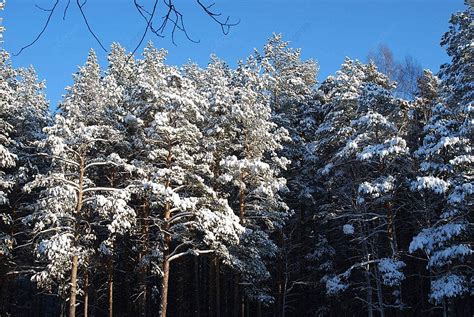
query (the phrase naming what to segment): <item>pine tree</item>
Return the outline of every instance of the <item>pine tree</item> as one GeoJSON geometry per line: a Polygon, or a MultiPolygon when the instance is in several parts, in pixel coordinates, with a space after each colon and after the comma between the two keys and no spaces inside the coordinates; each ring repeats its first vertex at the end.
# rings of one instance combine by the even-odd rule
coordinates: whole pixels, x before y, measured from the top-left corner
{"type": "Polygon", "coordinates": [[[310,232],[310,227],[304,226],[312,215],[310,211],[314,209],[314,185],[312,181],[313,154],[310,149],[311,145],[311,139],[317,126],[317,116],[319,104],[314,88],[318,69],[317,63],[311,60],[303,61],[301,57],[301,50],[291,48],[288,42],[283,41],[281,34],[274,34],[267,42],[262,53],[256,52],[256,57],[262,67],[265,86],[263,94],[268,94],[274,122],[288,130],[290,139],[285,141],[280,153],[291,161],[286,171],[282,174],[287,180],[288,191],[284,196],[285,201],[295,214],[286,225],[278,234],[277,242],[279,247],[277,264],[271,269],[275,271],[277,281],[277,302],[279,313],[283,315],[287,305],[288,290],[295,290],[296,282],[301,283],[304,258],[301,254],[302,237],[310,232]],[[294,248],[296,244],[300,248],[294,248]]]}
{"type": "MultiPolygon", "coordinates": [[[[326,213],[326,220],[338,226],[349,242],[352,250],[346,249],[347,245],[334,246],[336,253],[341,252],[350,254],[352,260],[346,264],[350,267],[342,273],[331,278],[325,277],[328,294],[336,294],[352,285],[364,283],[362,289],[366,294],[365,299],[369,316],[375,306],[381,315],[385,315],[385,306],[388,300],[384,298],[384,287],[399,287],[404,275],[400,270],[406,265],[400,259],[396,233],[396,216],[400,207],[396,202],[397,193],[404,179],[403,167],[406,163],[408,151],[405,141],[399,133],[401,123],[397,121],[403,116],[399,101],[392,97],[391,90],[395,87],[385,76],[378,72],[374,64],[364,65],[356,61],[346,60],[336,78],[324,82],[321,89],[326,92],[328,102],[324,106],[327,110],[324,120],[317,132],[319,136],[315,146],[316,153],[324,162],[318,176],[327,189],[330,199],[321,211],[326,213]],[[372,290],[375,286],[377,298],[373,299],[372,290]]],[[[398,290],[391,301],[391,305],[402,307],[398,290]]]]}
{"type": "MultiPolygon", "coordinates": [[[[91,51],[86,63],[74,77],[74,85],[69,88],[64,100],[60,106],[61,114],[56,115],[53,125],[45,128],[46,138],[38,143],[39,154],[47,158],[50,164],[46,173],[36,175],[35,179],[25,187],[25,191],[40,190],[40,199],[31,206],[34,212],[26,219],[32,226],[37,261],[45,264],[44,269],[36,273],[32,278],[40,287],[50,288],[57,284],[60,294],[69,293],[69,316],[75,316],[76,312],[77,295],[87,286],[84,282],[88,272],[88,267],[98,251],[104,252],[116,233],[121,235],[129,230],[135,221],[135,212],[127,204],[131,194],[120,183],[114,187],[106,186],[100,176],[102,170],[109,166],[115,166],[125,170],[127,165],[111,148],[121,140],[120,132],[113,126],[114,114],[107,111],[107,104],[113,97],[108,94],[107,81],[102,81],[95,53],[91,51]],[[105,227],[108,234],[102,234],[105,227]]],[[[84,293],[85,301],[84,314],[87,315],[87,302],[88,294],[84,293]]]]}
{"type": "Polygon", "coordinates": [[[200,112],[200,107],[206,107],[205,100],[196,91],[190,80],[182,76],[176,68],[164,65],[165,52],[148,45],[138,69],[139,83],[132,95],[136,97],[131,103],[137,106],[129,118],[137,118],[129,122],[137,128],[135,144],[141,147],[141,153],[132,162],[137,168],[142,180],[135,183],[137,193],[148,206],[147,217],[149,222],[155,224],[157,230],[153,230],[148,233],[148,253],[143,259],[147,263],[141,264],[154,267],[154,271],[161,276],[160,294],[161,298],[160,315],[166,317],[171,263],[185,255],[197,256],[201,254],[214,253],[225,262],[230,262],[228,247],[237,243],[242,229],[226,200],[218,196],[209,184],[211,173],[206,153],[200,142],[203,136],[199,126],[203,119],[200,112]]]}
{"type": "Polygon", "coordinates": [[[472,289],[472,271],[469,267],[470,257],[473,252],[469,241],[472,236],[472,196],[473,192],[472,177],[472,140],[473,130],[472,119],[473,81],[474,53],[471,43],[473,37],[472,20],[472,8],[468,7],[465,11],[452,16],[450,29],[442,38],[441,44],[447,47],[448,54],[451,58],[451,62],[442,66],[440,73],[441,80],[441,101],[433,106],[431,116],[424,128],[423,145],[414,153],[419,160],[420,173],[412,183],[412,189],[420,194],[420,200],[425,202],[425,214],[423,228],[413,239],[409,248],[410,252],[421,251],[425,254],[431,278],[430,300],[435,304],[442,304],[445,317],[454,309],[454,300],[468,296],[472,289]]]}

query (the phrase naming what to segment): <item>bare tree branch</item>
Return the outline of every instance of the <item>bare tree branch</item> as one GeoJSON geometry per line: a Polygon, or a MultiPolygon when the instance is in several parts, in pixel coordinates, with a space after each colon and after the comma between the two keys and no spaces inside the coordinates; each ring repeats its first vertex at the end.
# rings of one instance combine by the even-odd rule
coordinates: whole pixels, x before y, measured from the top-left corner
{"type": "Polygon", "coordinates": [[[80,0],[76,0],[77,5],[80,11],[86,25],[89,31],[98,43],[102,49],[106,52],[108,52],[107,51],[99,39],[94,32],[90,26],[87,18],[83,10],[84,5],[87,3],[87,0],[85,0],[81,5],[80,0]]]}
{"type": "MultiPolygon", "coordinates": [[[[131,56],[136,52],[143,42],[146,35],[152,23],[153,18],[155,13],[158,2],[158,0],[155,0],[154,2],[153,9],[148,20],[145,17],[145,20],[147,20],[147,24],[144,32],[139,42],[135,48],[132,52],[131,56]]],[[[137,6],[137,2],[134,0],[135,6],[137,6]]]]}
{"type": "MultiPolygon", "coordinates": [[[[138,50],[143,43],[149,30],[158,37],[163,38],[168,25],[171,24],[171,37],[173,45],[177,45],[175,40],[176,32],[181,31],[186,37],[190,41],[194,43],[198,43],[201,41],[192,39],[185,26],[184,16],[174,3],[173,0],[162,0],[167,9],[165,14],[161,18],[161,23],[158,28],[153,26],[153,21],[156,15],[159,0],[154,0],[152,10],[147,10],[144,5],[140,4],[137,0],[133,0],[134,6],[145,21],[146,25],[142,35],[138,43],[132,51],[131,56],[138,50]]],[[[220,19],[222,14],[212,10],[215,4],[215,1],[207,5],[200,0],[194,0],[204,12],[208,16],[221,27],[223,34],[227,35],[231,27],[238,25],[241,21],[234,22],[230,22],[230,15],[224,19],[220,19]]],[[[83,7],[87,4],[87,0],[76,0],[76,5],[80,12],[88,31],[99,45],[103,51],[108,52],[99,37],[94,31],[90,24],[83,7]]],[[[48,9],[35,5],[38,9],[49,13],[48,17],[41,31],[31,43],[21,48],[19,52],[13,56],[18,56],[22,51],[36,43],[41,37],[48,27],[52,16],[60,0],[55,0],[53,7],[48,9]]],[[[65,20],[68,11],[70,7],[71,0],[67,0],[63,13],[62,19],[65,20]]]]}
{"type": "Polygon", "coordinates": [[[70,5],[71,0],[68,0],[68,1],[65,7],[63,14],[63,21],[65,20],[68,9],[70,5]]]}
{"type": "Polygon", "coordinates": [[[20,49],[18,53],[12,55],[17,56],[22,53],[22,51],[36,43],[40,38],[47,28],[51,19],[52,16],[59,2],[59,0],[56,0],[56,1],[53,7],[49,10],[45,10],[45,11],[49,11],[49,14],[47,19],[42,29],[33,41],[20,49]]]}
{"type": "Polygon", "coordinates": [[[220,21],[217,17],[221,16],[221,13],[217,13],[210,10],[215,4],[216,3],[212,3],[209,5],[204,5],[201,0],[196,0],[197,2],[207,15],[212,18],[215,22],[219,24],[222,30],[222,31],[226,36],[229,32],[231,27],[234,26],[238,25],[240,22],[240,18],[237,22],[233,23],[229,22],[230,20],[230,16],[226,17],[225,21],[220,21]]]}

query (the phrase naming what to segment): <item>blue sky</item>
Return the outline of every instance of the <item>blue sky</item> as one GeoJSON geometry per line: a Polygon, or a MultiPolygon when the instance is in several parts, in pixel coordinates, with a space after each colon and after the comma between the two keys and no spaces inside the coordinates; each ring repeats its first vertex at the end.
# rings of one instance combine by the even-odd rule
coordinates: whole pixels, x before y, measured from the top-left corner
{"type": "MultiPolygon", "coordinates": [[[[397,57],[401,58],[407,54],[412,55],[423,66],[436,72],[441,64],[449,60],[445,52],[439,45],[440,38],[447,29],[450,14],[464,9],[463,0],[255,0],[215,0],[215,9],[236,19],[240,19],[240,24],[232,29],[229,35],[222,35],[219,26],[212,22],[199,8],[193,0],[175,0],[176,7],[181,8],[190,36],[201,41],[199,44],[191,43],[181,33],[176,36],[177,46],[173,45],[169,36],[163,39],[149,35],[145,41],[152,40],[156,46],[169,49],[168,63],[180,65],[191,59],[205,67],[211,53],[215,53],[231,65],[251,54],[254,48],[261,48],[273,32],[282,33],[285,40],[291,41],[291,46],[302,48],[303,59],[313,58],[320,63],[319,81],[337,71],[345,56],[365,60],[368,52],[377,48],[381,42],[391,47],[397,57]]],[[[45,34],[36,44],[12,59],[16,67],[34,65],[40,79],[45,79],[47,83],[47,95],[54,107],[64,92],[64,87],[72,83],[72,75],[84,61],[91,46],[98,53],[101,63],[105,64],[105,54],[87,31],[74,0],[72,0],[65,22],[62,17],[67,0],[59,0],[58,7],[45,34]]],[[[133,0],[89,0],[84,9],[94,30],[107,48],[115,40],[131,50],[136,46],[143,31],[144,22],[133,7],[133,0]]],[[[6,30],[4,48],[13,54],[31,41],[41,29],[48,14],[36,8],[35,4],[47,8],[51,8],[56,0],[7,0],[6,10],[3,14],[6,30]]],[[[152,0],[140,0],[150,7],[152,0]]],[[[158,8],[161,17],[164,9],[162,5],[158,8]]]]}

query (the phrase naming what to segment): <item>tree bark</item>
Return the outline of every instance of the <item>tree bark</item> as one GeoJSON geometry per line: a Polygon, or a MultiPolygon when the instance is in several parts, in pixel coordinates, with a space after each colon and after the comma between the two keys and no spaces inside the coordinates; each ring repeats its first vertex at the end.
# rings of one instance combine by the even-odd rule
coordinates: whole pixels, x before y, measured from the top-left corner
{"type": "MultiPolygon", "coordinates": [[[[144,258],[148,251],[149,229],[148,221],[149,213],[149,202],[145,199],[142,206],[141,225],[141,235],[142,243],[143,247],[139,254],[139,262],[144,258]]],[[[147,315],[147,304],[148,296],[147,287],[147,283],[148,267],[142,267],[139,273],[140,284],[139,289],[140,294],[139,305],[139,316],[144,317],[147,315]]]]}
{"type": "Polygon", "coordinates": [[[77,283],[78,261],[78,256],[74,255],[72,259],[71,278],[70,300],[69,301],[69,317],[75,317],[76,315],[76,303],[77,287],[77,283]]]}
{"type": "MultiPolygon", "coordinates": [[[[69,317],[76,317],[76,307],[77,285],[78,261],[78,255],[73,255],[72,259],[71,276],[71,283],[69,305],[69,317]]],[[[74,246],[77,246],[77,229],[78,213],[82,210],[83,196],[83,184],[85,168],[84,163],[84,159],[82,156],[80,159],[79,174],[79,178],[77,198],[77,202],[75,210],[75,217],[74,230],[75,234],[74,239],[74,246]]]]}
{"type": "Polygon", "coordinates": [[[383,295],[382,291],[382,287],[377,267],[374,271],[375,271],[375,277],[377,290],[377,294],[380,317],[384,317],[385,316],[384,309],[383,295]]]}
{"type": "Polygon", "coordinates": [[[84,274],[84,317],[88,317],[88,310],[89,296],[88,292],[89,282],[89,276],[87,270],[84,274]]]}
{"type": "Polygon", "coordinates": [[[163,267],[162,265],[163,276],[161,286],[160,312],[160,317],[166,317],[168,289],[169,277],[170,263],[168,258],[169,256],[169,250],[171,241],[171,237],[168,232],[169,228],[169,224],[168,220],[171,215],[171,208],[169,203],[165,203],[165,207],[164,218],[165,222],[163,228],[164,226],[165,237],[164,241],[163,260],[163,267]]]}
{"type": "Polygon", "coordinates": [[[113,287],[114,283],[113,268],[113,263],[112,259],[109,259],[108,268],[108,315],[109,317],[113,317],[113,287]]]}
{"type": "Polygon", "coordinates": [[[163,276],[161,286],[161,291],[160,310],[160,314],[159,312],[160,317],[166,317],[167,309],[167,298],[168,292],[169,272],[169,264],[170,264],[168,260],[164,260],[162,269],[163,271],[163,276]]]}
{"type": "MultiPolygon", "coordinates": [[[[239,309],[242,317],[245,313],[244,308],[244,299],[243,295],[239,296],[239,278],[237,274],[235,274],[234,287],[234,317],[239,317],[239,309]]],[[[241,172],[240,179],[241,185],[239,191],[239,218],[241,225],[245,216],[245,191],[243,185],[243,181],[244,177],[241,172]]]]}
{"type": "MultiPolygon", "coordinates": [[[[370,264],[367,264],[365,268],[366,287],[366,291],[367,311],[368,317],[373,317],[373,298],[371,282],[370,275],[370,264]]],[[[367,244],[367,242],[364,238],[362,245],[363,247],[363,251],[364,257],[368,262],[370,259],[369,252],[367,244]]],[[[365,233],[366,229],[364,225],[361,221],[360,226],[365,233]]]]}

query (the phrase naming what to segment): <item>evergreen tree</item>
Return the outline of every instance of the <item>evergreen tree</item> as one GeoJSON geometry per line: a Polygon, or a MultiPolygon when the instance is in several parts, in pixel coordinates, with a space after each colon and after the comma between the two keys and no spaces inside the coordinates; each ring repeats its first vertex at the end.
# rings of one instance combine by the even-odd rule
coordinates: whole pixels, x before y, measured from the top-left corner
{"type": "Polygon", "coordinates": [[[442,66],[440,73],[441,80],[441,101],[433,106],[431,116],[424,129],[423,145],[414,153],[419,160],[420,173],[412,183],[412,190],[419,192],[420,198],[424,203],[426,215],[420,231],[413,239],[409,248],[410,252],[421,251],[425,254],[431,278],[431,290],[429,296],[434,303],[443,305],[444,315],[449,315],[455,304],[455,299],[466,297],[472,292],[472,279],[471,256],[473,252],[470,243],[472,236],[472,196],[474,192],[472,181],[473,172],[472,165],[473,118],[472,114],[474,53],[471,43],[473,38],[472,19],[473,15],[472,8],[468,7],[465,11],[452,16],[450,29],[442,38],[441,44],[447,47],[448,54],[451,58],[451,62],[442,66]]]}

